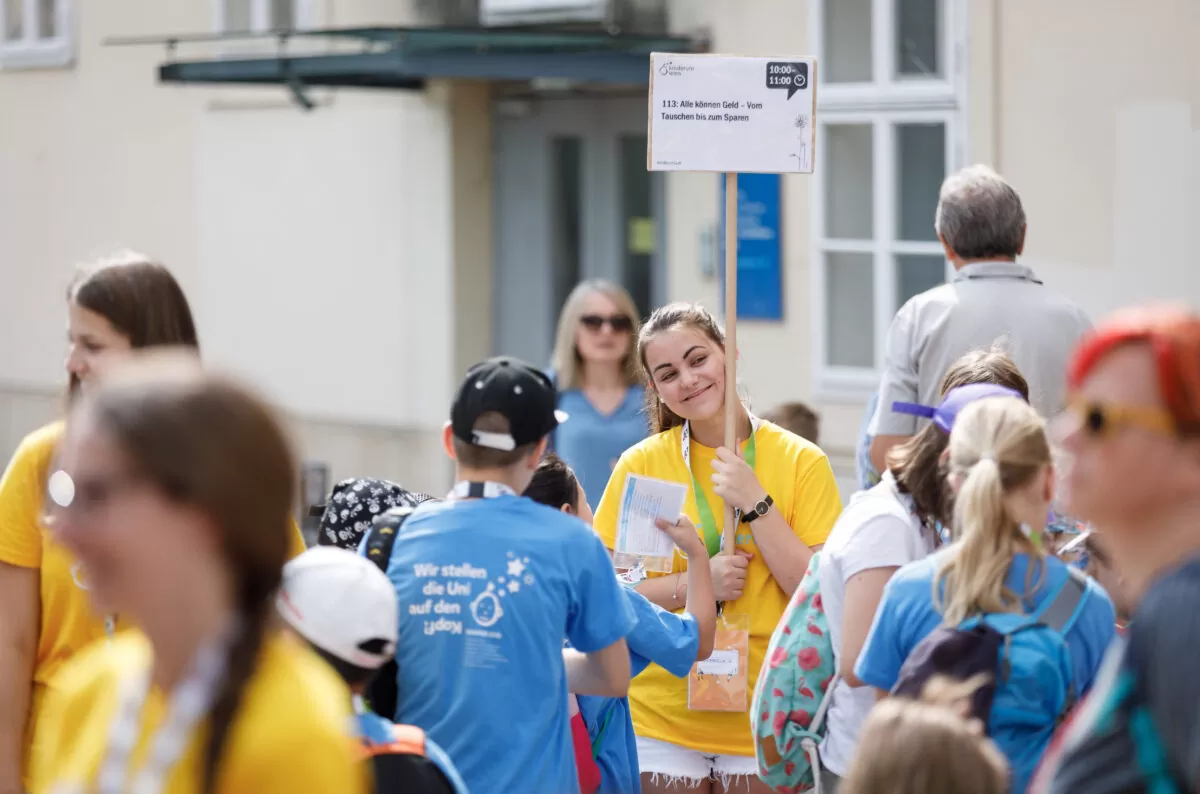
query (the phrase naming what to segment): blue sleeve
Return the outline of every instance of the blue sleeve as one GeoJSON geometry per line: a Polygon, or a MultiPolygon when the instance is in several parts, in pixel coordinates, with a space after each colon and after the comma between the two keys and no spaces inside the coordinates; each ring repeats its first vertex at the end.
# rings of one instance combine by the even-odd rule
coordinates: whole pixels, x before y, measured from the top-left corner
{"type": "Polygon", "coordinates": [[[456,768],[444,750],[431,739],[426,736],[425,749],[425,755],[442,773],[450,784],[456,794],[469,794],[469,790],[456,768]]]}
{"type": "Polygon", "coordinates": [[[572,592],[567,629],[567,638],[573,647],[584,653],[591,653],[607,647],[628,635],[635,627],[637,619],[612,566],[608,553],[598,536],[581,526],[569,528],[579,538],[579,542],[570,545],[570,557],[566,560],[572,592]]]}
{"type": "Polygon", "coordinates": [[[1087,694],[1095,680],[1107,650],[1115,636],[1115,610],[1109,597],[1095,581],[1089,579],[1087,600],[1077,621],[1068,633],[1067,638],[1079,697],[1087,694]]]}
{"type": "Polygon", "coordinates": [[[630,588],[624,588],[624,593],[636,617],[637,623],[626,638],[631,657],[640,657],[662,667],[675,676],[682,678],[690,672],[699,648],[699,626],[691,614],[678,615],[661,608],[630,588]]]}
{"type": "Polygon", "coordinates": [[[855,665],[855,674],[859,680],[868,685],[889,692],[898,679],[900,670],[911,649],[907,641],[907,636],[910,632],[906,622],[915,618],[911,609],[905,608],[906,594],[894,577],[886,586],[861,653],[855,665]]]}

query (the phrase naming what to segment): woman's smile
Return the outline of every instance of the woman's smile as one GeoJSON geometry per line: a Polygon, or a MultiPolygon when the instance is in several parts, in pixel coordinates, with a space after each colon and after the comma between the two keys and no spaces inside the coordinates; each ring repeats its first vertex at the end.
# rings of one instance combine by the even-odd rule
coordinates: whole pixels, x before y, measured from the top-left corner
{"type": "Polygon", "coordinates": [[[703,395],[713,388],[714,384],[709,382],[709,384],[683,398],[682,402],[688,402],[703,395]]]}

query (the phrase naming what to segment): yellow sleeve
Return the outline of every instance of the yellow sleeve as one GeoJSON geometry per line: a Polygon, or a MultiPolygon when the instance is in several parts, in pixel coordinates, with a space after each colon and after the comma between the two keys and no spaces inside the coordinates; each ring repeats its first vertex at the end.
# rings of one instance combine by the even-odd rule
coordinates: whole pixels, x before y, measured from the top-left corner
{"type": "Polygon", "coordinates": [[[0,562],[20,567],[40,568],[42,556],[42,535],[40,520],[43,507],[45,452],[41,447],[45,442],[31,437],[24,441],[14,454],[0,481],[0,562]]]}
{"type": "Polygon", "coordinates": [[[293,517],[290,521],[291,532],[290,537],[290,547],[289,559],[294,558],[306,551],[306,544],[298,524],[293,517]]]}
{"type": "Polygon", "coordinates": [[[788,522],[800,540],[810,547],[824,545],[843,508],[837,483],[828,459],[824,454],[820,454],[805,467],[797,467],[796,497],[793,501],[793,510],[788,522]]]}
{"type": "Polygon", "coordinates": [[[636,449],[628,450],[621,456],[614,468],[599,504],[594,512],[593,527],[608,549],[613,549],[615,545],[619,504],[627,475],[631,473],[641,474],[640,467],[636,467],[642,456],[636,449]]]}

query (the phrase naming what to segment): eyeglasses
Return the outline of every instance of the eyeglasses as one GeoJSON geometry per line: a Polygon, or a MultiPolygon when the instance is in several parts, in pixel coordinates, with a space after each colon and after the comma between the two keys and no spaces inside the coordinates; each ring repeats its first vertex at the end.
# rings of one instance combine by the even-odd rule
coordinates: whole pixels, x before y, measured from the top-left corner
{"type": "Polygon", "coordinates": [[[1172,416],[1167,410],[1148,407],[1120,405],[1096,401],[1074,400],[1069,406],[1069,411],[1079,418],[1085,431],[1090,435],[1096,437],[1108,436],[1123,428],[1138,428],[1149,432],[1173,436],[1176,434],[1176,426],[1172,416]]]}
{"type": "Polygon", "coordinates": [[[600,315],[583,315],[580,320],[581,324],[589,330],[595,332],[600,331],[606,323],[615,333],[628,333],[632,331],[633,327],[633,322],[628,316],[622,315],[614,315],[609,317],[605,317],[600,315]]]}

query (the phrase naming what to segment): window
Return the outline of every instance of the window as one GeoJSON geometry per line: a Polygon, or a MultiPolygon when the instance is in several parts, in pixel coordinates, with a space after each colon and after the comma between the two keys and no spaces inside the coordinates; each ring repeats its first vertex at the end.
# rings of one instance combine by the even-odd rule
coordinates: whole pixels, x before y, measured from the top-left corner
{"type": "Polygon", "coordinates": [[[818,38],[818,163],[814,175],[812,208],[814,334],[818,381],[823,391],[860,393],[876,387],[884,341],[894,313],[909,297],[945,281],[947,266],[933,227],[938,190],[946,174],[962,164],[962,131],[964,28],[965,0],[819,0],[813,3],[813,26],[818,38]]]}
{"type": "Polygon", "coordinates": [[[70,34],[70,0],[0,0],[0,68],[35,68],[62,67],[70,64],[74,55],[70,34]]]}
{"type": "Polygon", "coordinates": [[[297,29],[300,25],[302,0],[218,0],[220,13],[218,23],[219,29],[225,32],[236,33],[264,33],[297,29]]]}

